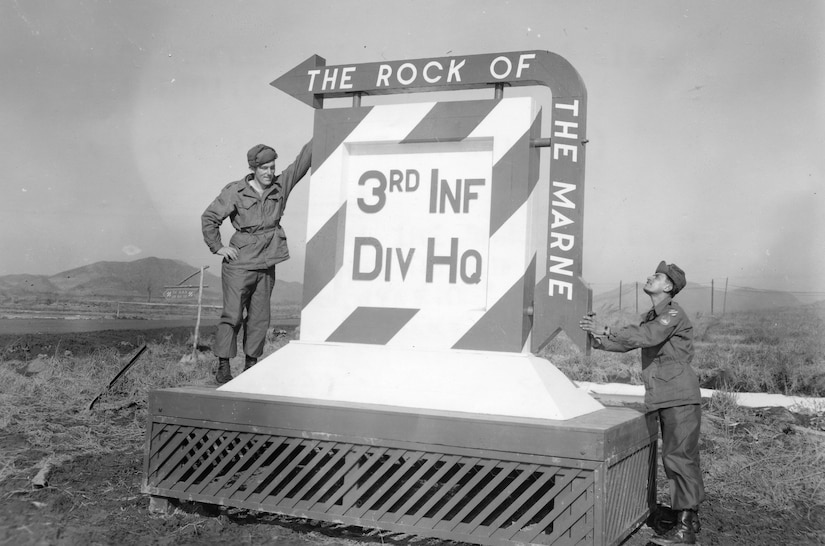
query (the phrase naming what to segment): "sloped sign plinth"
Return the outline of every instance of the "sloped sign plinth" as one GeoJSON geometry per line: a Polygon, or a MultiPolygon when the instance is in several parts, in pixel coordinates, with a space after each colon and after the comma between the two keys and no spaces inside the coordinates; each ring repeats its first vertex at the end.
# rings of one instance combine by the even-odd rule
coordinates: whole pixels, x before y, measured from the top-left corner
{"type": "Polygon", "coordinates": [[[421,350],[362,344],[297,342],[293,341],[217,390],[224,392],[273,395],[326,401],[397,406],[409,409],[448,411],[501,416],[564,420],[602,409],[602,405],[574,384],[547,360],[530,354],[475,351],[421,350]]]}

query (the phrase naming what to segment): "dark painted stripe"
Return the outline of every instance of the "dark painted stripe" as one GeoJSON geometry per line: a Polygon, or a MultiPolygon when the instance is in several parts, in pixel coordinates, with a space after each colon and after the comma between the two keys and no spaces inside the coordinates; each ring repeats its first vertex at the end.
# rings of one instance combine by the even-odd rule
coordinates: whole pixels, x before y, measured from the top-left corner
{"type": "Polygon", "coordinates": [[[359,307],[327,338],[327,342],[343,342],[385,345],[395,336],[420,309],[398,308],[364,307],[359,307]]]}
{"type": "Polygon", "coordinates": [[[518,280],[512,286],[465,334],[452,348],[459,349],[520,352],[526,340],[526,333],[530,332],[529,318],[525,312],[526,307],[524,303],[529,290],[532,301],[532,281],[527,284],[530,278],[534,277],[534,262],[531,268],[518,280]]]}
{"type": "Polygon", "coordinates": [[[542,349],[563,330],[567,337],[585,353],[589,355],[590,345],[590,339],[586,333],[577,326],[580,318],[592,310],[592,291],[579,275],[569,280],[573,283],[573,293],[580,295],[569,300],[563,295],[549,296],[549,275],[539,280],[535,290],[533,336],[531,342],[531,352],[536,353],[542,349]]]}
{"type": "MultiPolygon", "coordinates": [[[[527,270],[523,278],[522,309],[527,309],[533,307],[534,303],[536,268],[537,255],[534,253],[527,270]]],[[[532,329],[533,321],[532,315],[525,314],[522,323],[522,335],[521,348],[523,348],[532,329]]]]}
{"type": "Polygon", "coordinates": [[[438,102],[407,136],[401,143],[444,141],[459,141],[467,138],[470,134],[493,109],[500,102],[496,100],[485,100],[483,101],[438,102]]]}
{"type": "Polygon", "coordinates": [[[338,108],[326,110],[317,110],[315,115],[312,157],[312,172],[316,172],[319,168],[371,111],[373,107],[364,107],[362,108],[338,108]]]}
{"type": "Polygon", "coordinates": [[[531,128],[520,137],[507,152],[493,167],[491,190],[490,237],[499,229],[528,198],[531,187],[528,181],[531,173],[531,156],[536,149],[530,147],[531,128]]]}
{"type": "Polygon", "coordinates": [[[344,202],[336,213],[332,215],[322,227],[307,243],[305,257],[306,262],[305,267],[303,291],[303,307],[307,306],[318,293],[333,279],[342,266],[346,216],[346,202],[344,202]]]}

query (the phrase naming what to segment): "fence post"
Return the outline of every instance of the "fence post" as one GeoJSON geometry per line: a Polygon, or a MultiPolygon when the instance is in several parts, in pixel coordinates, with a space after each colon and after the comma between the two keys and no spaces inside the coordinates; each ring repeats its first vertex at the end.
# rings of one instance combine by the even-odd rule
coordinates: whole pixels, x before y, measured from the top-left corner
{"type": "Polygon", "coordinates": [[[622,282],[620,279],[619,288],[619,311],[623,310],[622,309],[622,282]]]}
{"type": "Polygon", "coordinates": [[[723,300],[723,310],[722,314],[724,317],[726,310],[726,301],[728,285],[728,279],[726,276],[725,284],[725,288],[723,300]]]}

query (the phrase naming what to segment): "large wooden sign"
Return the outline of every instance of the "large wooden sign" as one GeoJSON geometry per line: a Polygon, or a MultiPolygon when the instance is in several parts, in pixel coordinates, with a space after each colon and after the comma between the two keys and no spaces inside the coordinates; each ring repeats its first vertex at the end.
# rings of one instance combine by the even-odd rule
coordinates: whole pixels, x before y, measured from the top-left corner
{"type": "MultiPolygon", "coordinates": [[[[317,112],[312,178],[350,177],[333,199],[317,198],[334,204],[335,209],[317,214],[317,201],[311,206],[305,302],[306,306],[345,264],[353,280],[337,294],[360,294],[347,318],[316,314],[323,327],[311,330],[329,340],[365,341],[372,330],[375,342],[390,342],[406,321],[432,321],[420,304],[436,300],[443,303],[440,323],[467,329],[453,347],[513,350],[513,343],[493,341],[489,335],[502,329],[501,315],[480,314],[478,322],[453,321],[450,312],[460,308],[495,309],[501,295],[489,292],[484,281],[500,281],[495,269],[515,268],[515,262],[486,253],[486,242],[472,239],[487,228],[487,219],[479,223],[471,218],[490,208],[490,244],[495,246],[496,222],[510,217],[522,204],[533,210],[538,172],[537,153],[528,161],[529,149],[542,141],[538,116],[514,124],[501,112],[513,107],[459,103],[430,103],[419,106],[356,108],[337,115],[334,110],[317,112]],[[444,290],[438,279],[441,273],[457,281],[444,290]],[[458,229],[470,230],[461,237],[438,236],[458,229]],[[515,175],[524,179],[516,183],[508,166],[529,171],[515,175]],[[349,234],[339,239],[336,234],[339,227],[349,234]],[[476,142],[486,137],[488,151],[476,142]],[[416,241],[405,234],[414,228],[416,241]],[[339,252],[328,252],[333,243],[339,252]],[[379,298],[382,305],[370,305],[379,298]]],[[[500,86],[542,85],[551,88],[550,182],[545,193],[547,211],[543,249],[534,249],[538,271],[521,270],[520,284],[506,287],[512,290],[522,288],[520,317],[513,316],[506,305],[508,332],[524,327],[530,334],[529,350],[537,352],[562,330],[584,351],[589,351],[589,337],[577,327],[578,319],[591,309],[591,293],[582,279],[586,92],[579,75],[565,59],[546,50],[331,66],[315,55],[271,84],[318,109],[326,97],[373,95],[500,86]]],[[[301,327],[314,324],[312,309],[305,309],[301,327]]]]}

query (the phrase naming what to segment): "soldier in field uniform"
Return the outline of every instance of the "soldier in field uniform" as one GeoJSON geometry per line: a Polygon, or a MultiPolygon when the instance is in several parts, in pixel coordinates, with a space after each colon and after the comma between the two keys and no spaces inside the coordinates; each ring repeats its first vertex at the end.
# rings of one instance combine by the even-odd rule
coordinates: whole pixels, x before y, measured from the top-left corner
{"type": "Polygon", "coordinates": [[[650,297],[653,305],[640,324],[613,328],[598,323],[594,314],[581,318],[580,327],[592,336],[594,348],[614,352],[626,352],[637,348],[641,349],[642,373],[645,386],[645,403],[649,425],[656,427],[657,420],[662,436],[662,462],[667,476],[672,484],[671,507],[675,514],[675,524],[654,528],[658,532],[650,541],[660,545],[696,544],[696,535],[700,529],[698,509],[705,496],[699,458],[699,445],[701,410],[701,399],[698,379],[690,364],[694,354],[692,325],[684,310],[672,299],[686,284],[685,272],[677,266],[661,261],[654,274],[647,278],[644,290],[650,297]]]}
{"type": "Polygon", "coordinates": [[[311,142],[305,145],[294,162],[279,175],[275,176],[276,150],[260,143],[246,153],[251,173],[240,180],[227,184],[202,215],[202,231],[205,242],[212,252],[223,257],[222,270],[223,309],[216,335],[214,351],[219,360],[215,380],[221,385],[231,380],[230,359],[237,354],[237,336],[240,326],[244,326],[243,345],[245,356],[245,370],[255,364],[263,351],[266,336],[270,323],[270,300],[275,281],[275,265],[289,258],[286,236],[280,223],[290,192],[309,170],[311,162],[311,142]],[[219,228],[228,217],[235,231],[226,247],[222,242],[219,228]]]}

